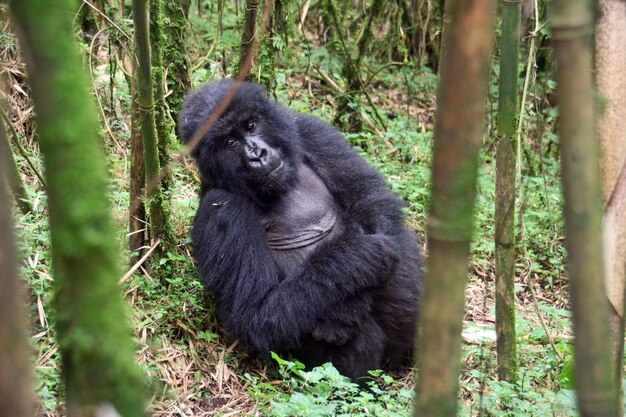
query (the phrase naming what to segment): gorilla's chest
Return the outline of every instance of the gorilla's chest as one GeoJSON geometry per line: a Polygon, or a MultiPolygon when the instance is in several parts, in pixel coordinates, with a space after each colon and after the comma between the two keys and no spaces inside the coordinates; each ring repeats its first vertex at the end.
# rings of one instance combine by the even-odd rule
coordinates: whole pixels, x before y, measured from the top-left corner
{"type": "Polygon", "coordinates": [[[278,203],[273,207],[272,211],[263,215],[262,220],[265,227],[267,241],[275,260],[284,272],[290,272],[311,256],[320,245],[334,236],[341,230],[342,226],[337,203],[322,180],[308,167],[304,166],[299,169],[297,183],[290,191],[283,195],[278,203]]]}

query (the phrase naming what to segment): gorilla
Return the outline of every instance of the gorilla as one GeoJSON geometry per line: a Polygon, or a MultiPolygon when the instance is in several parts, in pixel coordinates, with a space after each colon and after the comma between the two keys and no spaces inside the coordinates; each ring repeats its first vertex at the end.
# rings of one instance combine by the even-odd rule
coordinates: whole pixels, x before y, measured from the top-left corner
{"type": "MultiPolygon", "coordinates": [[[[338,132],[318,118],[289,110],[269,99],[260,85],[242,82],[226,109],[193,151],[201,179],[200,204],[193,224],[192,239],[199,270],[207,288],[215,295],[221,322],[247,352],[266,357],[270,351],[294,357],[310,368],[331,361],[341,373],[359,381],[371,369],[398,369],[410,359],[414,341],[421,276],[420,247],[415,236],[405,226],[401,200],[388,190],[380,174],[355,152],[338,132]]],[[[179,117],[179,128],[182,141],[187,143],[229,93],[235,81],[226,79],[207,84],[188,96],[179,117]]]]}

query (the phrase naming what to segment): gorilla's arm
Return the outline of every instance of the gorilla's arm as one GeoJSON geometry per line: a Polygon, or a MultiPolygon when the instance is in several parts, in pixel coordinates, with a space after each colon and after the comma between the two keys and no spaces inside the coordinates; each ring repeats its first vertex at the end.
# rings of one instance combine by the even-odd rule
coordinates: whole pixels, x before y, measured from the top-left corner
{"type": "Polygon", "coordinates": [[[401,209],[403,205],[400,199],[388,190],[381,175],[353,150],[340,133],[321,120],[313,116],[294,113],[296,125],[301,136],[307,162],[323,180],[331,192],[338,200],[347,213],[346,218],[359,224],[365,229],[366,233],[381,233],[387,235],[395,235],[401,233],[403,229],[404,216],[401,209]]]}
{"type": "Polygon", "coordinates": [[[207,287],[214,291],[218,297],[221,318],[226,326],[251,350],[263,353],[273,350],[296,348],[302,336],[312,332],[318,319],[324,312],[359,291],[378,286],[383,279],[392,273],[398,260],[387,238],[379,234],[368,235],[357,229],[347,232],[340,238],[316,252],[301,269],[288,276],[281,276],[267,245],[257,210],[247,198],[214,188],[204,196],[197,214],[193,237],[200,271],[205,278],[207,287]]]}
{"type": "Polygon", "coordinates": [[[365,318],[370,316],[372,312],[374,302],[373,291],[366,291],[353,296],[341,303],[341,305],[335,306],[329,310],[318,319],[312,333],[313,340],[322,341],[336,345],[342,345],[353,338],[359,333],[363,332],[363,323],[365,318]]]}

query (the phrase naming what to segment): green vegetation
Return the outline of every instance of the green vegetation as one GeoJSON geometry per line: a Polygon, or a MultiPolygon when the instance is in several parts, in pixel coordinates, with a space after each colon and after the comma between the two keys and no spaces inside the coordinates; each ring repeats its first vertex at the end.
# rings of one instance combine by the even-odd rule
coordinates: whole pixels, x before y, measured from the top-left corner
{"type": "MultiPolygon", "coordinates": [[[[276,357],[271,364],[248,358],[237,350],[236,342],[221,330],[210,295],[205,294],[193,264],[188,232],[197,204],[197,176],[191,162],[174,156],[181,148],[170,143],[172,159],[167,199],[173,244],[157,256],[153,255],[120,285],[131,308],[131,322],[138,345],[137,358],[149,375],[153,397],[151,411],[165,413],[179,408],[184,415],[230,415],[390,416],[411,414],[414,372],[394,376],[375,371],[369,390],[360,390],[327,365],[306,373],[297,362],[276,357]]],[[[564,223],[561,213],[560,157],[555,127],[557,113],[550,100],[555,90],[550,56],[540,49],[540,63],[533,75],[524,112],[515,235],[520,249],[515,263],[519,368],[515,384],[498,380],[494,338],[470,337],[463,343],[459,416],[575,416],[570,315],[567,309],[567,276],[565,272],[564,223]]],[[[363,120],[362,129],[345,136],[388,180],[389,186],[407,202],[407,221],[424,241],[431,183],[430,176],[437,77],[436,68],[424,66],[437,60],[438,44],[429,56],[411,57],[395,24],[402,21],[402,8],[385,4],[371,25],[386,29],[369,39],[358,57],[361,94],[356,114],[363,120]]],[[[59,335],[55,329],[62,318],[55,316],[48,216],[51,205],[30,163],[41,173],[44,169],[28,98],[21,58],[17,54],[14,35],[5,28],[0,35],[0,53],[12,82],[7,90],[9,143],[15,149],[18,140],[27,155],[13,153],[32,210],[26,213],[14,209],[22,279],[27,283],[37,391],[42,410],[52,415],[62,415],[65,399],[60,372],[59,335]]],[[[260,46],[258,67],[251,70],[251,77],[272,88],[269,94],[295,110],[313,113],[329,121],[336,119],[340,95],[353,88],[346,76],[346,52],[338,42],[337,26],[328,24],[316,1],[311,4],[303,30],[296,23],[303,12],[294,2],[276,1],[269,31],[260,46]]],[[[129,260],[128,238],[131,90],[123,61],[111,47],[113,40],[132,52],[132,43],[119,32],[132,33],[128,1],[126,11],[110,16],[119,29],[103,19],[95,19],[103,32],[94,40],[77,37],[91,70],[101,118],[107,122],[103,143],[109,177],[108,192],[121,253],[129,260]]],[[[472,329],[476,323],[493,331],[495,291],[494,287],[495,123],[499,62],[492,61],[487,117],[488,132],[480,152],[471,259],[471,275],[466,292],[465,328],[472,329]]],[[[241,2],[199,1],[189,7],[190,35],[185,46],[192,84],[233,74],[237,61],[245,13],[241,2]]],[[[365,22],[361,10],[334,2],[342,23],[342,36],[348,45],[356,45],[365,22]]],[[[163,62],[169,85],[185,77],[163,62]]],[[[438,5],[427,21],[442,23],[438,5]]],[[[170,109],[180,106],[180,96],[171,101],[167,91],[170,109]]],[[[528,43],[521,42],[522,58],[528,53],[528,43]]],[[[426,54],[430,47],[421,44],[418,49],[426,54]]],[[[434,30],[424,39],[437,39],[434,30]]],[[[180,2],[186,15],[188,2],[180,2]]]]}

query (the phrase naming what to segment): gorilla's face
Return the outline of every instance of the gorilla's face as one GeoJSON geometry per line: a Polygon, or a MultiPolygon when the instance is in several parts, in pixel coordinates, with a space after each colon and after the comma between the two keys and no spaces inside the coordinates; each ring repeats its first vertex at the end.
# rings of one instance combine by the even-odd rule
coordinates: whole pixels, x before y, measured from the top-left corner
{"type": "Polygon", "coordinates": [[[202,173],[207,175],[212,181],[214,186],[236,192],[254,193],[263,196],[280,192],[284,188],[280,185],[288,182],[294,168],[289,153],[281,143],[271,136],[271,128],[270,123],[263,114],[246,112],[238,114],[232,111],[225,115],[201,142],[198,149],[198,165],[202,173]]]}
{"type": "MultiPolygon", "coordinates": [[[[236,193],[245,194],[258,201],[277,196],[289,188],[295,180],[295,170],[300,161],[299,139],[293,123],[293,116],[275,103],[268,100],[264,93],[257,85],[243,84],[225,112],[200,142],[194,153],[204,183],[236,193]]],[[[203,87],[189,97],[185,105],[179,121],[183,138],[186,142],[204,122],[227,93],[233,81],[223,80],[203,87]]]]}

